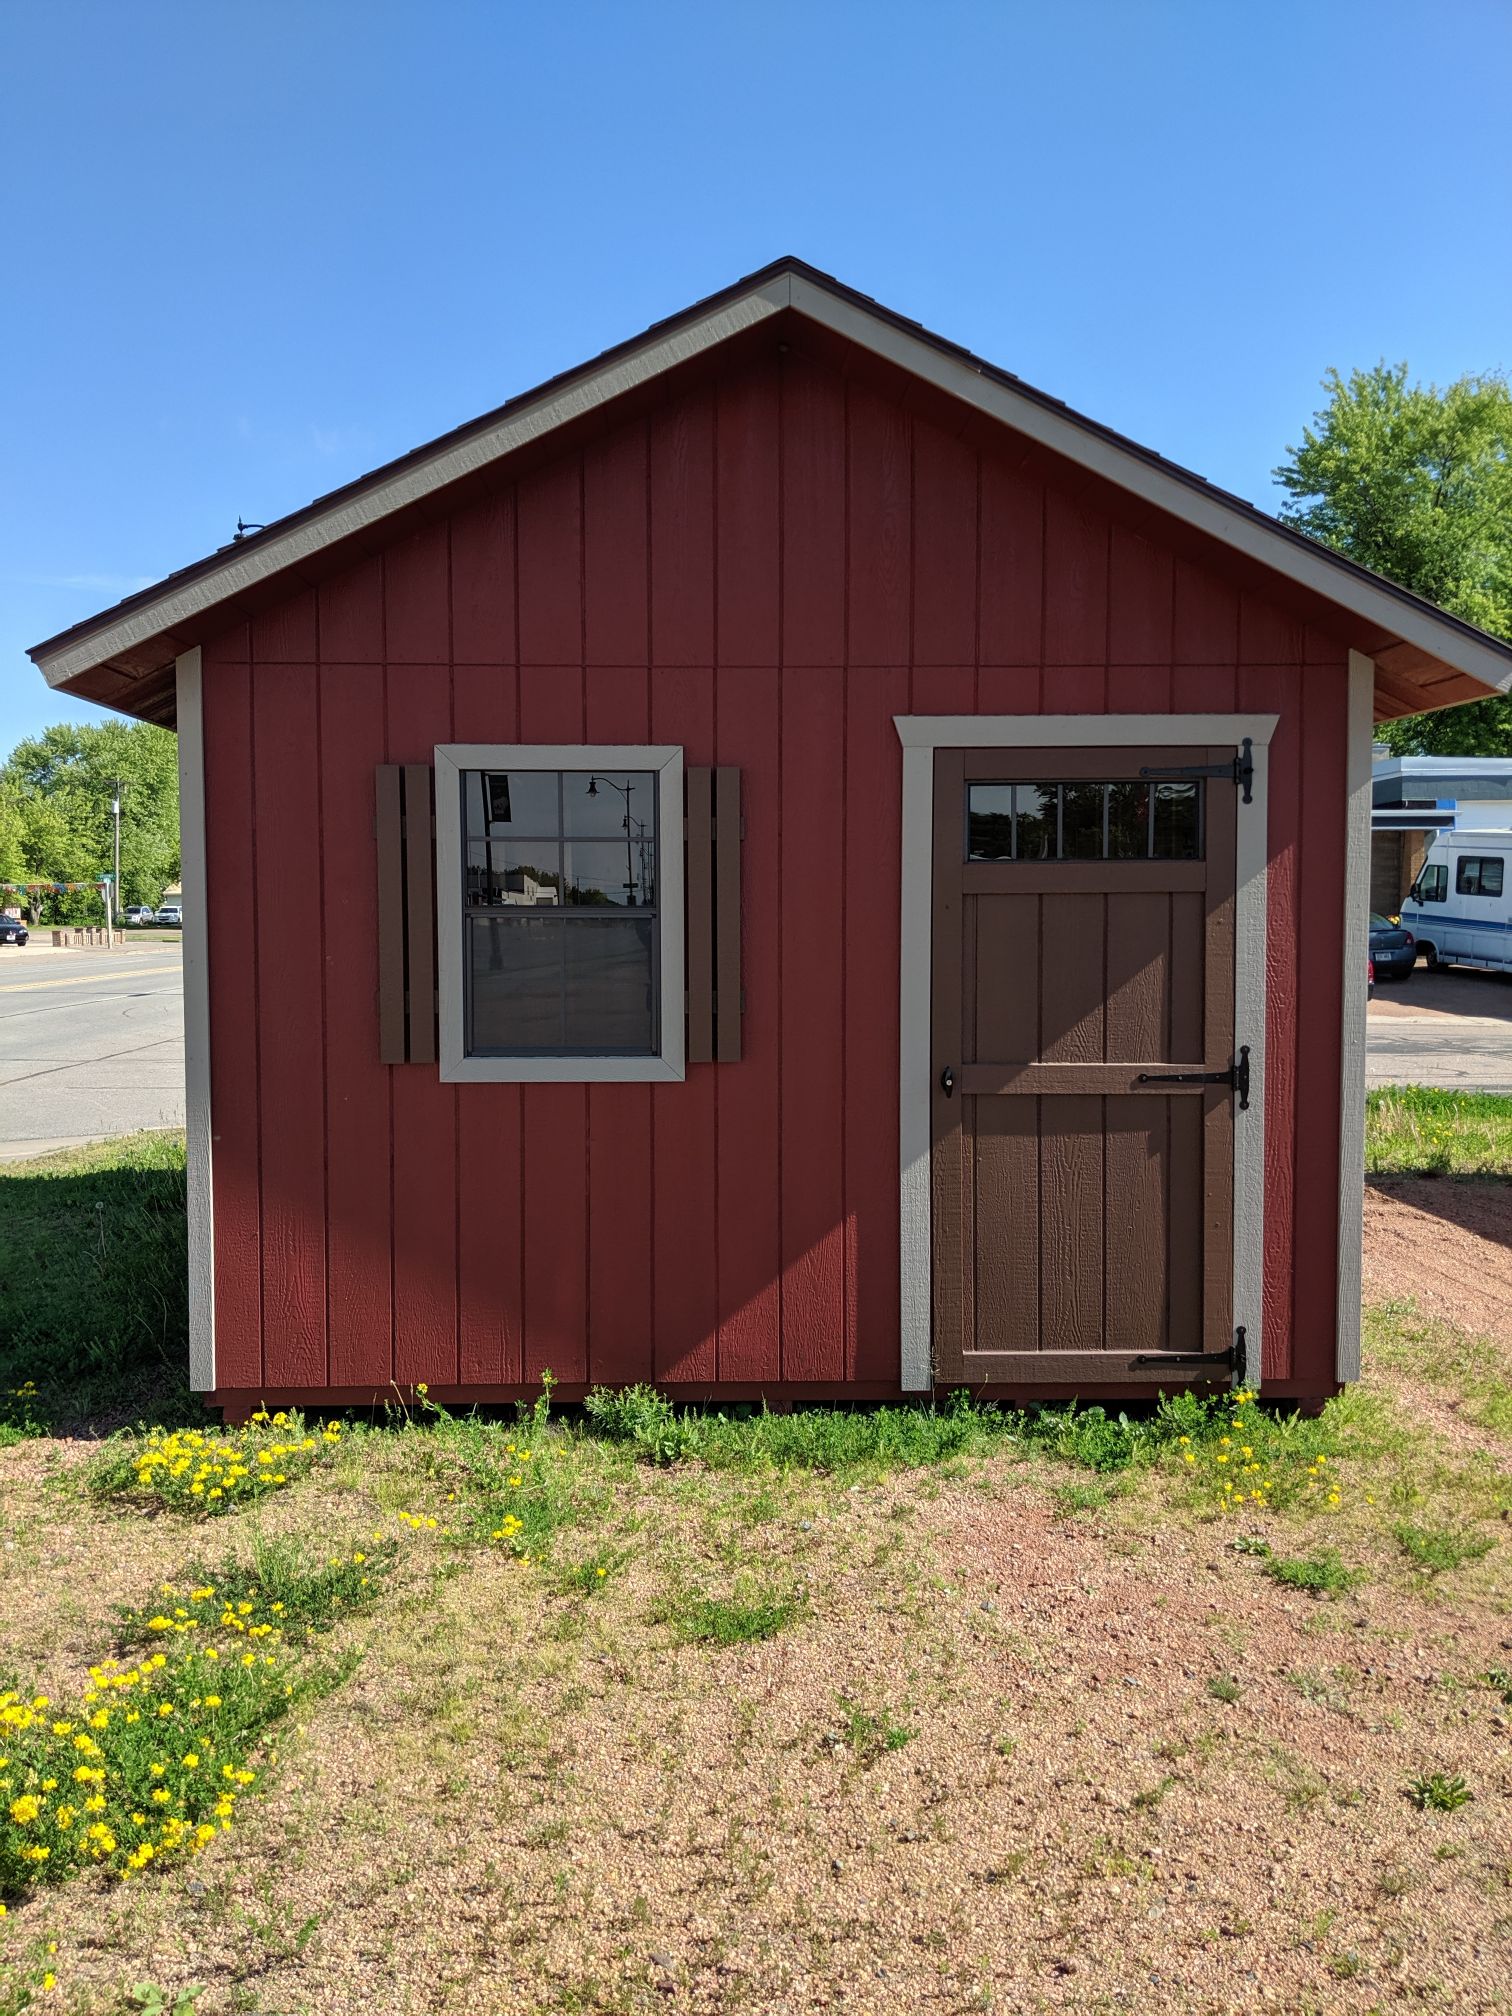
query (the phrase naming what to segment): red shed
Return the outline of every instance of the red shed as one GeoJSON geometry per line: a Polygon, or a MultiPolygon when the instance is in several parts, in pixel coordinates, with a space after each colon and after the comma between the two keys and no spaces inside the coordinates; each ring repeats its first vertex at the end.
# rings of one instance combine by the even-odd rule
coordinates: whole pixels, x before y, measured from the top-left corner
{"type": "Polygon", "coordinates": [[[460,1403],[642,1380],[689,1399],[875,1399],[965,1385],[1010,1396],[1126,1396],[1241,1377],[1276,1397],[1324,1396],[1357,1371],[1371,721],[1508,689],[1512,650],[801,263],[786,260],[71,630],[32,653],[52,685],[179,731],[182,763],[193,1383],[234,1416],[258,1402],[367,1403],[417,1386],[460,1403]]]}

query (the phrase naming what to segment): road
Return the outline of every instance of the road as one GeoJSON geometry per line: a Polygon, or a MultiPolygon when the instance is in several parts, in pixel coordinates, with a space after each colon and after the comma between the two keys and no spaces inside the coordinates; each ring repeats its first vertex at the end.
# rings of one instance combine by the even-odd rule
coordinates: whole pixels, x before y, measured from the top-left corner
{"type": "Polygon", "coordinates": [[[180,945],[148,943],[113,952],[0,949],[0,1143],[0,1162],[145,1128],[184,1124],[182,970],[180,945]]]}

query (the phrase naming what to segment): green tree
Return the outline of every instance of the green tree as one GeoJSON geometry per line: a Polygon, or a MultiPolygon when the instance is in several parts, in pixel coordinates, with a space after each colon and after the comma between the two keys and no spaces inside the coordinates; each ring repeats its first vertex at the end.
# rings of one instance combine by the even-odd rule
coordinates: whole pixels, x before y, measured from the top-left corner
{"type": "MultiPolygon", "coordinates": [[[[92,880],[113,870],[112,796],[117,779],[123,783],[121,831],[121,902],[158,903],[164,888],[180,876],[176,737],[149,725],[108,721],[89,725],[61,724],[17,745],[0,771],[0,860],[3,879],[92,880]]],[[[32,900],[38,916],[57,922],[99,922],[102,913],[98,894],[89,891],[32,900]]]]}
{"type": "MultiPolygon", "coordinates": [[[[1502,373],[1462,377],[1444,389],[1408,382],[1407,366],[1383,364],[1342,377],[1332,369],[1323,381],[1328,400],[1273,476],[1290,495],[1280,514],[1285,522],[1497,636],[1512,640],[1512,389],[1502,373]]],[[[1512,699],[1498,698],[1381,725],[1376,732],[1399,753],[1512,755],[1512,699]]]]}

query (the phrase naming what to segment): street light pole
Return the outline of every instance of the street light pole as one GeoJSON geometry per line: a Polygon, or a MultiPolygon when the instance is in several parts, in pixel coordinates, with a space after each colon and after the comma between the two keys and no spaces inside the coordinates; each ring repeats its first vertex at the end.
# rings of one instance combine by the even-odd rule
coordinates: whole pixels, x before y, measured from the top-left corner
{"type": "MultiPolygon", "coordinates": [[[[121,827],[121,801],[124,784],[118,777],[113,784],[112,809],[114,830],[113,849],[113,876],[111,893],[117,914],[119,913],[120,895],[120,849],[121,827]]],[[[109,938],[112,923],[111,906],[107,903],[107,933],[109,938]]]]}

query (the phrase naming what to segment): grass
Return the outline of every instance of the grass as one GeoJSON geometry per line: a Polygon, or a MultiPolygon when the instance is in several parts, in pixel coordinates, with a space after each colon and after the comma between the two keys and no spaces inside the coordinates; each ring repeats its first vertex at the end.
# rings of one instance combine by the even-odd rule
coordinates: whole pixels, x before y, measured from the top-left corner
{"type": "Polygon", "coordinates": [[[1400,1520],[1392,1529],[1396,1542],[1413,1565],[1426,1575],[1435,1576],[1456,1570],[1470,1562],[1484,1558],[1495,1544],[1494,1537],[1461,1527],[1435,1526],[1400,1520]]]}
{"type": "Polygon", "coordinates": [[[181,1133],[149,1132],[32,1161],[0,1165],[0,1429],[33,1431],[55,1420],[72,1420],[138,1398],[145,1385],[175,1395],[185,1386],[187,1317],[184,1145],[181,1133]],[[28,1382],[34,1387],[24,1421],[18,1421],[13,1390],[28,1382]]]}
{"type": "Polygon", "coordinates": [[[1367,1175],[1425,1175],[1512,1179],[1512,1097],[1489,1094],[1468,1094],[1418,1087],[1390,1087],[1372,1091],[1367,1095],[1366,1166],[1367,1175]]]}
{"type": "Polygon", "coordinates": [[[683,1596],[673,1599],[657,1613],[684,1643],[729,1647],[770,1639],[794,1623],[806,1607],[798,1596],[767,1593],[730,1597],[683,1596]]]}

